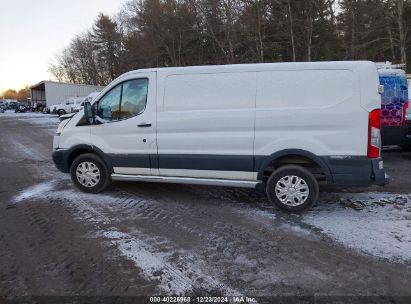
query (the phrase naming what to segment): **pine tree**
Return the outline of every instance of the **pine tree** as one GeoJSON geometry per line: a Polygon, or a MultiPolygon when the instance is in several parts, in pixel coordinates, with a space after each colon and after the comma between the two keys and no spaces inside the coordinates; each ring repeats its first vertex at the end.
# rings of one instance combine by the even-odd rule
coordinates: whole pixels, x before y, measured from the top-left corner
{"type": "Polygon", "coordinates": [[[104,69],[108,78],[112,80],[119,76],[120,72],[121,39],[121,35],[117,29],[117,23],[108,16],[100,13],[93,27],[91,35],[94,41],[97,53],[98,53],[101,65],[104,69]]]}

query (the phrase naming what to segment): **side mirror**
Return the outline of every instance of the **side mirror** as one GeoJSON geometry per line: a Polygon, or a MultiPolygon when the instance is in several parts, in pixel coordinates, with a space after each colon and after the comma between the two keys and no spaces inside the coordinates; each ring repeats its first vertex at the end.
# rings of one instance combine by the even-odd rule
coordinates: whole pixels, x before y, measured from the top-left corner
{"type": "Polygon", "coordinates": [[[89,124],[93,124],[94,123],[94,119],[95,117],[94,112],[92,108],[92,106],[90,102],[85,102],[84,105],[84,115],[86,119],[89,123],[89,124]]]}

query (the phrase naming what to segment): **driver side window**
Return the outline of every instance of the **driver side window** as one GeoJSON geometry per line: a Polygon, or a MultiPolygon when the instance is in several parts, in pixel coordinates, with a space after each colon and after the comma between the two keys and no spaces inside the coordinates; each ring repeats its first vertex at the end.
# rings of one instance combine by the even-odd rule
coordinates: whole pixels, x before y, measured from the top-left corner
{"type": "Polygon", "coordinates": [[[97,111],[97,116],[107,121],[113,122],[123,119],[127,119],[140,114],[144,112],[147,100],[148,86],[148,79],[132,79],[134,80],[127,81],[115,87],[110,91],[98,102],[97,111]]]}
{"type": "Polygon", "coordinates": [[[98,116],[103,119],[109,121],[116,121],[119,119],[120,115],[120,104],[122,88],[122,85],[119,85],[110,91],[99,101],[97,111],[97,116],[98,116]]]}

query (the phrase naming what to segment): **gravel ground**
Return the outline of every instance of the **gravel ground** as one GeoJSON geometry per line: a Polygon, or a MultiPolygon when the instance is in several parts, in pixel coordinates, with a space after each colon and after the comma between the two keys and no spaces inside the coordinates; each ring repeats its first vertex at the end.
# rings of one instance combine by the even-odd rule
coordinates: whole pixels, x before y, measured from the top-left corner
{"type": "Polygon", "coordinates": [[[105,193],[97,195],[83,194],[74,188],[68,176],[57,171],[51,160],[52,136],[58,123],[57,117],[40,114],[19,114],[7,113],[0,116],[0,296],[104,296],[169,295],[302,296],[411,296],[411,183],[409,179],[411,167],[411,154],[390,149],[383,154],[387,169],[393,183],[386,188],[354,189],[336,189],[324,186],[318,205],[302,215],[287,215],[275,209],[262,194],[253,190],[182,185],[138,183],[114,183],[105,193]]]}

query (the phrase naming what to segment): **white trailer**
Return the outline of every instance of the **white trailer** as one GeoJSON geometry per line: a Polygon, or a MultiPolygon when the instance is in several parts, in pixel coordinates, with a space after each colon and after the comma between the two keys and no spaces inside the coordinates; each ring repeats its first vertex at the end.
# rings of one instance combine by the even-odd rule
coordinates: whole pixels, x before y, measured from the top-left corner
{"type": "Polygon", "coordinates": [[[49,108],[54,105],[60,104],[72,97],[84,97],[88,96],[91,92],[97,92],[101,91],[105,87],[92,85],[76,84],[66,83],[50,81],[43,81],[31,87],[31,104],[39,103],[49,108]]]}

